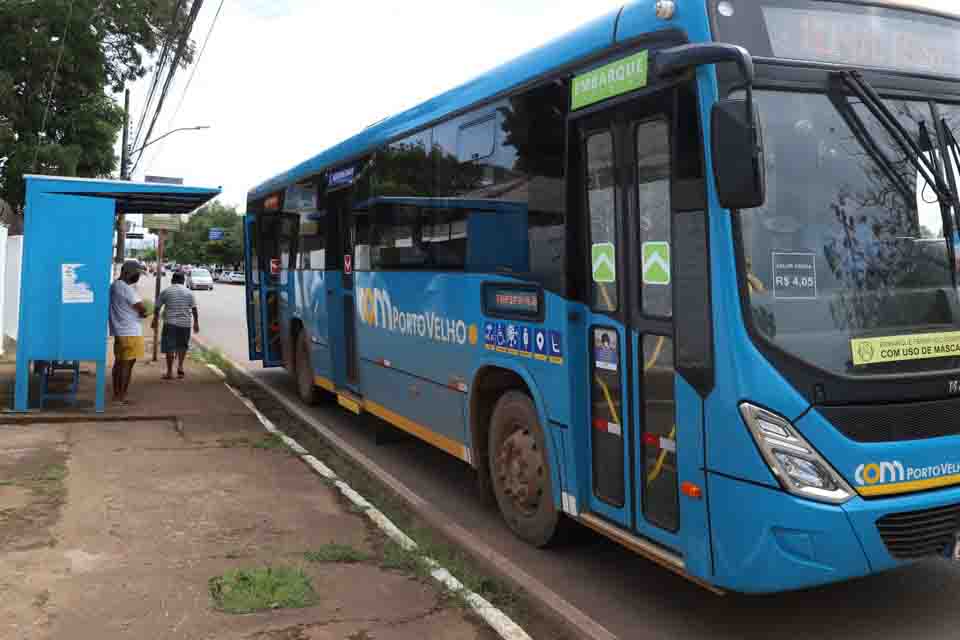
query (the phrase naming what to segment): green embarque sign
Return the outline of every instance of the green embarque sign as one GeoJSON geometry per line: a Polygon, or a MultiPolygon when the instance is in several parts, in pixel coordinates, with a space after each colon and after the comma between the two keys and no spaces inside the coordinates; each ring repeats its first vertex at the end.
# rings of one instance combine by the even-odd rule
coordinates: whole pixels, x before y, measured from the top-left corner
{"type": "Polygon", "coordinates": [[[649,56],[648,50],[636,54],[574,77],[572,87],[572,99],[571,110],[576,110],[643,87],[647,85],[649,56]]]}

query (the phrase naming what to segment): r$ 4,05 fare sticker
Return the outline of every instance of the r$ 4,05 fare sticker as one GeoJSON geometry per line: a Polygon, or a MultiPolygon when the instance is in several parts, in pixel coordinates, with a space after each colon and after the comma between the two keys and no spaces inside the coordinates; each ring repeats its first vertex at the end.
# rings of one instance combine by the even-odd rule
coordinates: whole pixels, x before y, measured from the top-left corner
{"type": "Polygon", "coordinates": [[[817,298],[816,257],[814,253],[773,252],[772,257],[774,293],[774,297],[779,300],[812,300],[817,298]]]}

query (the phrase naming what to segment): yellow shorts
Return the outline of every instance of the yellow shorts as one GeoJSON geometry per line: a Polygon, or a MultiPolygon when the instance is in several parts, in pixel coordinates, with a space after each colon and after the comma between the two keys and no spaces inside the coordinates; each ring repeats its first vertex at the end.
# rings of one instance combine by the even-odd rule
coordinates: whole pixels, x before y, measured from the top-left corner
{"type": "Polygon", "coordinates": [[[114,338],[114,356],[116,361],[128,361],[145,358],[145,351],[144,338],[141,336],[122,336],[114,338]]]}

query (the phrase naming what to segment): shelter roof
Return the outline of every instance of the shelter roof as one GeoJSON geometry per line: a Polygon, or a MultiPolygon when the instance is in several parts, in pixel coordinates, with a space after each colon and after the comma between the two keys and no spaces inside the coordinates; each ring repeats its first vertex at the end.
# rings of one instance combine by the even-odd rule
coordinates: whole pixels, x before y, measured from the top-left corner
{"type": "Polygon", "coordinates": [[[106,179],[95,179],[37,175],[25,175],[27,182],[36,189],[38,193],[45,193],[105,198],[110,198],[116,201],[117,213],[178,214],[187,214],[191,213],[221,193],[221,188],[208,188],[159,183],[147,183],[106,179]]]}

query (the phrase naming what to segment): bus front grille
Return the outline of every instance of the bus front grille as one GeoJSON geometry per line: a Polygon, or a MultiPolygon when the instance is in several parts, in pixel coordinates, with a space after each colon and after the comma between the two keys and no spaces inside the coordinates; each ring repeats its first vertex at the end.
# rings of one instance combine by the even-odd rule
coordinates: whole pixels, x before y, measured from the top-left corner
{"type": "Polygon", "coordinates": [[[960,529],[960,504],[917,511],[891,514],[881,517],[877,522],[878,531],[891,555],[897,559],[906,560],[942,555],[950,549],[960,529]]]}
{"type": "Polygon", "coordinates": [[[917,440],[956,435],[960,434],[960,398],[892,404],[829,406],[817,406],[817,410],[839,431],[854,441],[872,443],[917,440]]]}

